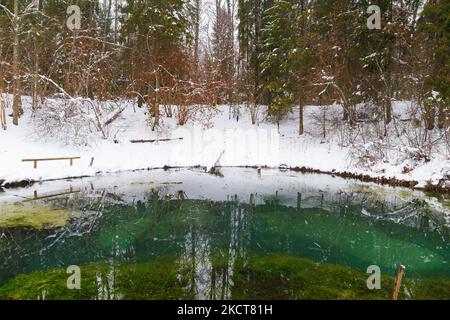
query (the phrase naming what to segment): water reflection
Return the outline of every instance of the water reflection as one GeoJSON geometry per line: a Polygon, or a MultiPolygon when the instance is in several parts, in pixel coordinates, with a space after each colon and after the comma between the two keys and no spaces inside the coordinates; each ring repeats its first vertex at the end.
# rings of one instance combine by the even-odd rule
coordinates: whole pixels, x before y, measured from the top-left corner
{"type": "MultiPolygon", "coordinates": [[[[238,294],[251,293],[260,278],[251,267],[256,267],[254,257],[266,257],[272,254],[310,259],[318,263],[331,263],[347,266],[364,272],[369,265],[378,264],[384,273],[393,274],[400,263],[407,266],[408,274],[417,277],[450,277],[448,263],[450,255],[449,232],[446,209],[417,194],[400,194],[406,190],[366,186],[340,179],[337,184],[330,176],[318,184],[311,175],[285,175],[283,179],[251,177],[244,183],[233,176],[227,180],[227,171],[222,178],[180,171],[168,176],[161,175],[159,184],[153,176],[127,180],[122,184],[91,180],[78,182],[68,189],[33,192],[31,197],[25,196],[27,205],[50,205],[71,210],[71,221],[63,227],[38,229],[19,227],[0,227],[0,285],[15,275],[76,265],[107,264],[106,270],[95,272],[95,283],[98,299],[121,299],[125,295],[118,289],[124,281],[133,286],[137,286],[136,279],[128,278],[120,266],[140,265],[165,259],[169,261],[168,267],[154,273],[179,291],[173,295],[199,299],[230,299],[238,294]]],[[[281,277],[278,283],[270,283],[291,298],[296,298],[297,283],[281,277]]],[[[251,174],[251,170],[236,173],[242,175],[251,174]]],[[[261,283],[260,292],[266,290],[261,283]]],[[[41,298],[49,294],[42,291],[41,298]]]]}

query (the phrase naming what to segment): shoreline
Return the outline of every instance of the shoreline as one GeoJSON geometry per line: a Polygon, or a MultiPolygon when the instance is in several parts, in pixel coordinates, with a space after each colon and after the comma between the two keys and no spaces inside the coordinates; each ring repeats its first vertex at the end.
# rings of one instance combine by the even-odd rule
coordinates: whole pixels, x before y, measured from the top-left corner
{"type": "MultiPolygon", "coordinates": [[[[419,182],[414,180],[404,180],[393,177],[379,176],[375,177],[368,174],[364,174],[347,171],[329,171],[311,168],[303,166],[301,167],[294,167],[280,166],[276,167],[264,166],[217,166],[216,168],[252,168],[256,170],[260,169],[277,169],[281,171],[291,171],[299,173],[310,173],[323,174],[341,177],[341,178],[358,180],[364,182],[369,182],[381,185],[396,187],[401,187],[426,192],[434,192],[442,194],[450,194],[450,187],[444,185],[427,183],[427,185],[418,187],[419,182]]],[[[79,176],[72,176],[59,178],[35,180],[31,179],[26,179],[4,183],[5,180],[0,179],[0,192],[5,191],[1,189],[15,189],[28,187],[40,182],[57,181],[92,177],[95,175],[83,175],[79,176]]],[[[126,170],[103,172],[97,172],[97,174],[108,174],[124,172],[131,172],[155,170],[187,169],[192,168],[204,168],[205,173],[214,174],[212,171],[208,172],[205,166],[197,165],[195,166],[173,166],[151,167],[126,170]]]]}
{"type": "MultiPolygon", "coordinates": [[[[35,182],[91,177],[101,174],[163,168],[188,168],[211,167],[266,168],[311,173],[320,173],[384,185],[399,186],[417,190],[438,192],[445,194],[450,193],[450,155],[437,150],[429,160],[415,159],[406,145],[393,134],[388,139],[393,149],[389,151],[382,146],[375,146],[364,140],[357,141],[353,147],[341,141],[340,131],[336,129],[330,130],[326,138],[318,136],[315,118],[322,110],[320,106],[308,106],[305,115],[305,126],[309,131],[300,137],[297,132],[298,118],[295,112],[285,119],[281,128],[277,131],[275,124],[262,119],[255,125],[251,124],[250,114],[246,108],[240,108],[242,113],[238,123],[230,114],[227,105],[217,106],[217,113],[210,115],[205,128],[203,122],[190,124],[180,127],[173,118],[167,118],[162,127],[163,131],[149,131],[145,109],[133,109],[130,101],[124,101],[120,103],[124,110],[121,115],[108,129],[116,134],[104,138],[93,132],[87,132],[84,136],[89,143],[85,145],[64,144],[60,136],[43,138],[36,135],[37,128],[32,115],[29,102],[25,103],[25,112],[21,127],[9,127],[7,131],[0,131],[0,188],[6,189],[30,186],[35,182]],[[39,163],[38,170],[28,163],[24,164],[22,159],[72,157],[80,157],[71,167],[67,162],[39,163]],[[167,139],[184,139],[170,142],[136,144],[131,142],[138,139],[159,140],[167,139]],[[378,158],[380,151],[385,155],[378,158]]],[[[397,116],[408,107],[408,102],[398,101],[395,106],[397,116]]],[[[342,110],[336,106],[330,106],[330,112],[338,116],[342,110]]]]}

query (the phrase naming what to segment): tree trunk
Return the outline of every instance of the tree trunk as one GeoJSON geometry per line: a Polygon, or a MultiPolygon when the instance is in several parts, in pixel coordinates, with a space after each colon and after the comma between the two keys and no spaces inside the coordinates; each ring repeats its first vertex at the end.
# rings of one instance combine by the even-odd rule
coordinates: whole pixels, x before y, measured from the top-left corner
{"type": "MultiPolygon", "coordinates": [[[[1,128],[4,130],[6,130],[7,126],[6,125],[6,111],[5,113],[6,105],[6,101],[3,95],[3,91],[2,89],[3,87],[0,82],[0,129],[1,128]]],[[[2,80],[0,80],[1,83],[2,80]]]]}
{"type": "Polygon", "coordinates": [[[194,11],[195,9],[194,16],[194,54],[195,66],[197,72],[199,61],[199,47],[200,27],[200,20],[201,4],[201,0],[195,0],[195,6],[194,11]]]}
{"type": "Polygon", "coordinates": [[[348,121],[349,117],[349,114],[347,106],[344,105],[343,108],[343,121],[348,121]]]}
{"type": "MultiPolygon", "coordinates": [[[[6,130],[6,94],[5,96],[3,95],[5,86],[4,84],[5,80],[3,77],[0,77],[0,127],[5,130],[6,130]]],[[[3,69],[1,65],[0,68],[0,74],[3,74],[3,69]]]]}
{"type": "Polygon", "coordinates": [[[384,106],[384,136],[386,137],[388,134],[388,125],[392,120],[392,103],[390,98],[385,98],[383,102],[384,106]]]}
{"type": "Polygon", "coordinates": [[[159,102],[159,91],[160,87],[159,78],[158,72],[156,75],[155,92],[155,97],[153,109],[154,119],[152,130],[153,131],[155,130],[156,126],[159,126],[160,109],[159,102]]]}
{"type": "Polygon", "coordinates": [[[385,101],[385,111],[386,119],[385,117],[386,124],[389,124],[392,120],[392,102],[390,98],[386,98],[385,101]]]}
{"type": "Polygon", "coordinates": [[[326,110],[327,109],[323,108],[322,117],[322,127],[323,139],[326,139],[326,110]]]}
{"type": "Polygon", "coordinates": [[[258,93],[260,73],[260,60],[259,60],[261,40],[262,15],[261,8],[261,0],[255,0],[255,28],[254,33],[255,31],[254,42],[254,57],[255,61],[254,66],[254,95],[257,104],[260,103],[258,97],[258,93]]]}
{"type": "Polygon", "coordinates": [[[351,127],[355,127],[356,125],[357,116],[356,111],[356,106],[354,105],[351,106],[353,107],[349,110],[351,110],[350,115],[350,123],[351,127]]]}
{"type": "Polygon", "coordinates": [[[5,109],[6,107],[5,102],[3,99],[3,97],[0,97],[0,127],[4,130],[8,129],[7,128],[6,121],[6,116],[5,109]]]}
{"type": "Polygon", "coordinates": [[[234,62],[235,64],[234,45],[234,10],[232,9],[231,0],[227,0],[226,3],[227,11],[227,15],[228,21],[226,21],[228,37],[227,35],[228,44],[226,45],[228,53],[227,61],[228,59],[227,68],[227,83],[228,88],[227,93],[227,97],[228,103],[232,103],[234,100],[234,79],[235,67],[234,62]]]}
{"type": "Polygon", "coordinates": [[[39,71],[39,58],[37,41],[35,39],[34,51],[35,49],[34,56],[34,73],[33,82],[32,103],[32,111],[33,111],[37,110],[38,104],[38,87],[39,75],[38,77],[39,71]]]}
{"type": "Polygon", "coordinates": [[[114,43],[117,43],[117,39],[118,27],[117,29],[118,23],[118,10],[119,12],[117,0],[115,0],[115,7],[114,24],[114,43]]]}
{"type": "Polygon", "coordinates": [[[446,123],[448,115],[448,110],[446,113],[446,108],[444,105],[440,105],[439,107],[438,116],[438,127],[439,129],[443,129],[446,127],[446,123]]]}
{"type": "Polygon", "coordinates": [[[252,125],[255,125],[257,121],[257,111],[256,102],[254,101],[253,100],[250,104],[251,119],[252,125]]]}
{"type": "Polygon", "coordinates": [[[434,107],[429,107],[427,111],[425,113],[425,119],[427,130],[433,130],[435,127],[435,112],[434,107]]]}
{"type": "Polygon", "coordinates": [[[343,121],[348,121],[350,126],[350,127],[354,127],[356,124],[356,107],[353,105],[344,105],[343,110],[343,121]]]}
{"type": "Polygon", "coordinates": [[[139,108],[143,108],[142,107],[144,103],[143,95],[141,94],[139,94],[137,100],[137,104],[139,108]]]}
{"type": "Polygon", "coordinates": [[[14,7],[13,30],[13,91],[13,124],[17,126],[19,123],[19,118],[22,112],[21,98],[20,93],[19,65],[19,31],[19,0],[14,0],[14,7]]]}
{"type": "Polygon", "coordinates": [[[303,99],[299,99],[299,135],[303,135],[304,133],[304,110],[303,99]]]}

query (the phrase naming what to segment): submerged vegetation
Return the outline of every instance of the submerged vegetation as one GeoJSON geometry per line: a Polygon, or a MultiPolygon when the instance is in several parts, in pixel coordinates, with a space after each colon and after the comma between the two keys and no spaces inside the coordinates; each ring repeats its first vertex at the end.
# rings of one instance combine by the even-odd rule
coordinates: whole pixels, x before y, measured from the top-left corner
{"type": "MultiPolygon", "coordinates": [[[[220,186],[207,184],[208,193],[193,192],[192,188],[204,187],[202,179],[191,185],[171,183],[162,184],[132,183],[132,187],[81,188],[79,193],[22,204],[4,204],[0,209],[0,299],[390,299],[398,265],[406,265],[406,272],[399,299],[446,299],[450,297],[449,238],[446,209],[435,205],[437,201],[412,191],[405,194],[403,189],[382,188],[343,184],[339,189],[330,187],[330,178],[315,184],[292,184],[293,179],[287,176],[285,182],[278,181],[276,187],[266,188],[274,181],[258,180],[258,188],[242,190],[232,186],[226,174],[220,186]],[[66,268],[71,265],[81,266],[81,290],[68,290],[66,268]],[[366,269],[375,264],[381,269],[381,290],[368,290],[366,269]]],[[[181,172],[175,171],[169,180],[180,181],[181,172]]],[[[141,176],[142,181],[152,180],[141,176]]]]}
{"type": "MultiPolygon", "coordinates": [[[[366,283],[368,274],[338,265],[328,264],[318,264],[310,260],[279,255],[268,255],[266,256],[255,256],[245,259],[239,259],[234,268],[232,277],[222,284],[220,277],[210,279],[223,287],[211,283],[204,295],[210,298],[253,299],[389,299],[394,285],[394,278],[384,274],[381,279],[381,290],[368,290],[366,283]],[[230,287],[230,296],[226,297],[222,296],[225,287],[230,287]]],[[[66,284],[68,276],[65,269],[57,269],[16,276],[0,287],[0,299],[127,299],[194,299],[199,297],[201,288],[196,287],[190,278],[191,271],[188,265],[169,259],[162,259],[157,261],[134,264],[113,264],[103,263],[81,266],[81,290],[69,290],[66,284]]],[[[399,299],[447,299],[450,295],[450,280],[405,279],[399,299]]],[[[220,270],[228,268],[226,260],[214,257],[212,267],[219,276],[220,270]]]]}
{"type": "Polygon", "coordinates": [[[437,192],[426,192],[427,196],[435,198],[440,204],[449,209],[450,209],[450,193],[446,194],[441,193],[437,192]]]}
{"type": "Polygon", "coordinates": [[[37,229],[52,228],[61,227],[67,224],[70,218],[70,211],[66,209],[54,207],[46,205],[24,205],[20,203],[16,203],[14,204],[0,204],[0,228],[29,227],[37,229]]]}

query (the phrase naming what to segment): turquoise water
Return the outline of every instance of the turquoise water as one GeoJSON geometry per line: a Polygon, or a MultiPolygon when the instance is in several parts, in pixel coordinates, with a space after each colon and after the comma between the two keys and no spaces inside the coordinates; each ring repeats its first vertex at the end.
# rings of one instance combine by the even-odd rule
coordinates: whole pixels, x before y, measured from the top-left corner
{"type": "MultiPolygon", "coordinates": [[[[98,264],[140,266],[150,263],[162,266],[169,261],[170,266],[184,266],[173,271],[180,277],[189,276],[178,286],[196,288],[191,298],[233,297],[233,288],[239,281],[233,278],[238,271],[246,272],[245,260],[272,257],[305,259],[318,265],[327,264],[342,266],[365,273],[368,266],[378,264],[383,274],[394,275],[400,263],[405,265],[409,279],[450,279],[450,235],[446,217],[448,209],[432,198],[417,192],[378,186],[327,176],[284,173],[272,173],[266,176],[258,176],[256,171],[240,169],[223,169],[224,178],[186,170],[149,173],[138,173],[114,176],[114,181],[100,178],[58,183],[53,189],[51,183],[32,187],[24,191],[14,191],[29,196],[36,190],[45,195],[63,193],[70,186],[75,193],[25,202],[27,206],[50,206],[69,210],[70,216],[65,226],[39,228],[27,226],[0,226],[0,288],[19,275],[28,275],[38,271],[49,271],[73,265],[86,266],[98,264]],[[218,276],[228,284],[217,287],[218,276]],[[217,290],[222,294],[210,295],[217,290]]],[[[273,286],[274,298],[280,297],[277,292],[293,285],[295,280],[286,280],[273,286]]],[[[167,287],[153,290],[161,290],[159,298],[166,298],[167,287]]]]}

